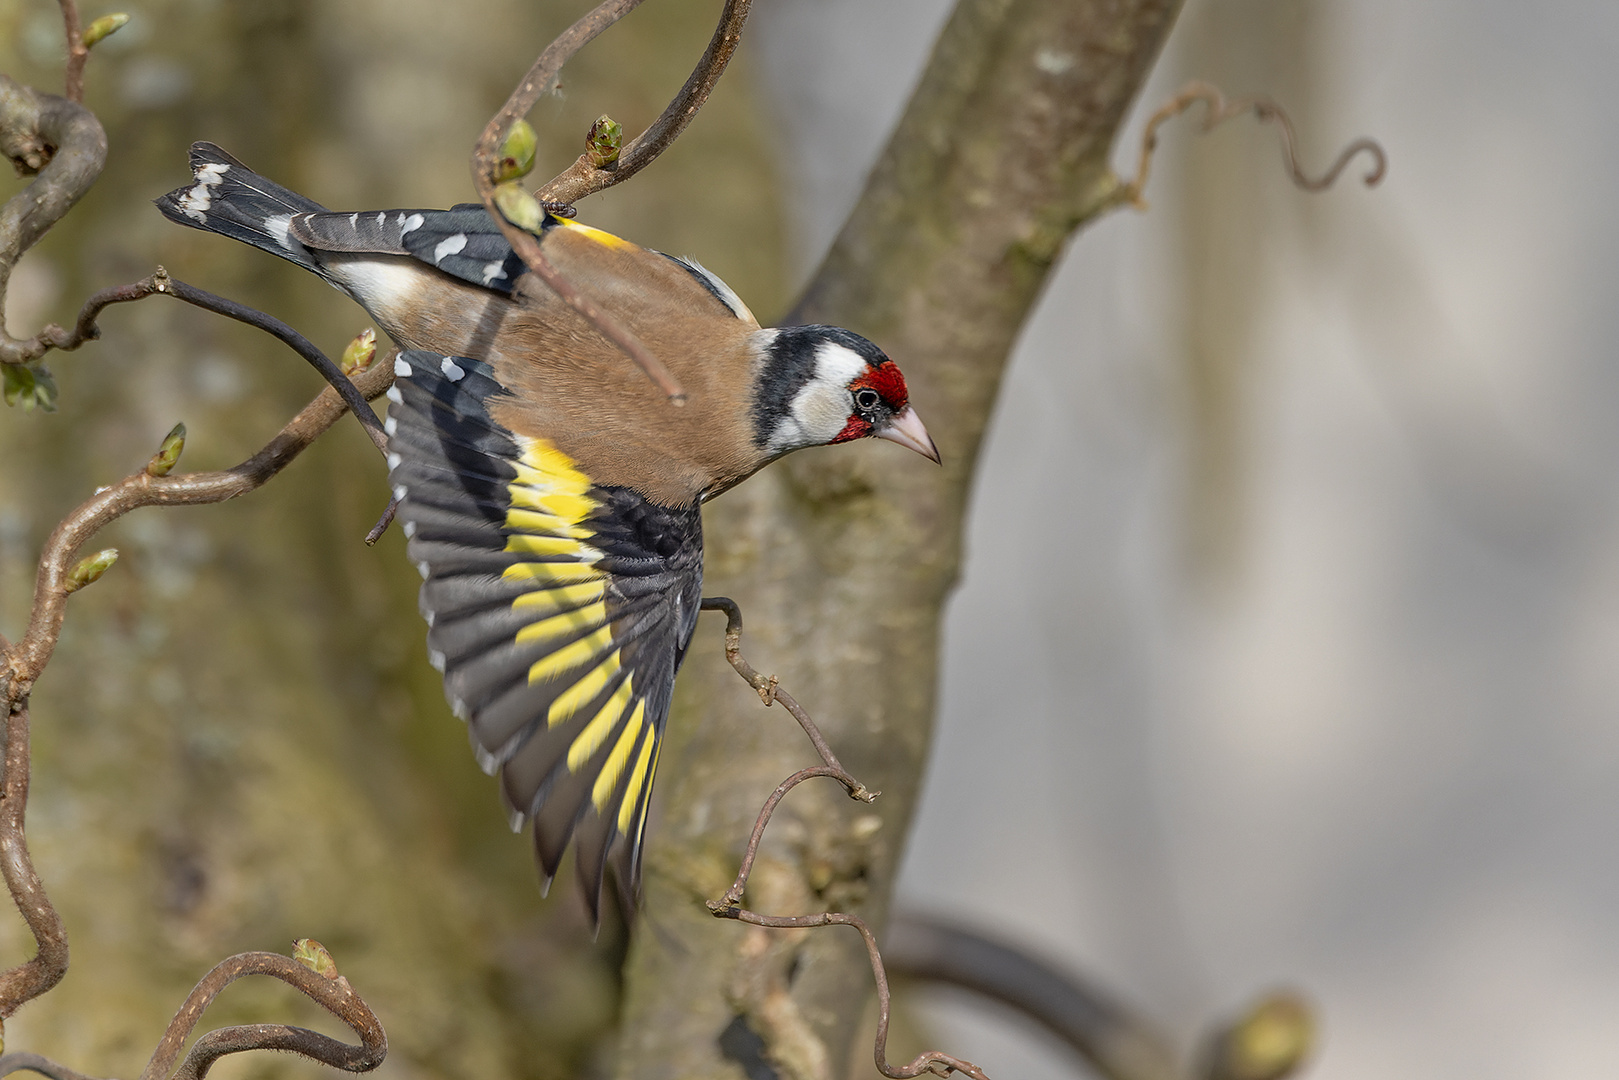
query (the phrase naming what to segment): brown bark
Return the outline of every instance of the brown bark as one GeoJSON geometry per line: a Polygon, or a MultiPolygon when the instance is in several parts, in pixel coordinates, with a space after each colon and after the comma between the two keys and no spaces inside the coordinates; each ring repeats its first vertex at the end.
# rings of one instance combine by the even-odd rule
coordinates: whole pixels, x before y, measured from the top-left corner
{"type": "MultiPolygon", "coordinates": [[[[908,373],[914,401],[945,456],[942,470],[880,444],[799,453],[713,505],[708,520],[708,592],[736,596],[748,615],[751,661],[777,674],[815,716],[851,773],[883,794],[873,806],[848,802],[833,786],[800,788],[783,806],[765,839],[746,902],[754,910],[780,914],[849,910],[881,926],[928,749],[942,607],[960,568],[962,526],[974,461],[1009,351],[1048,273],[1074,230],[1117,202],[1121,185],[1107,163],[1114,136],[1177,14],[1174,0],[1075,3],[1068,0],[962,0],[946,27],[916,93],[853,214],[796,311],[800,321],[844,324],[880,342],[908,373]]],[[[646,925],[631,947],[619,1071],[621,1077],[739,1076],[740,1066],[723,1058],[717,1037],[740,1013],[784,1077],[840,1075],[872,986],[858,937],[848,930],[777,931],[712,921],[700,901],[724,890],[758,806],[782,777],[811,762],[812,752],[788,717],[772,713],[720,663],[718,620],[701,625],[661,769],[662,815],[649,842],[646,925]]],[[[950,867],[939,867],[939,888],[948,889],[950,867]]]]}

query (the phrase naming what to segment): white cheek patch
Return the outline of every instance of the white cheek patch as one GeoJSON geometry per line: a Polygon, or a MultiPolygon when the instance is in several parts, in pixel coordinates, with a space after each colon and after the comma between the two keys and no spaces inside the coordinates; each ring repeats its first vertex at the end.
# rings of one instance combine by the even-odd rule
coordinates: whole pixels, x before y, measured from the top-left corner
{"type": "Polygon", "coordinates": [[[866,360],[844,346],[826,341],[817,348],[815,374],[796,394],[784,419],[771,442],[771,449],[778,452],[831,442],[848,424],[852,406],[849,385],[867,366],[866,360]]]}

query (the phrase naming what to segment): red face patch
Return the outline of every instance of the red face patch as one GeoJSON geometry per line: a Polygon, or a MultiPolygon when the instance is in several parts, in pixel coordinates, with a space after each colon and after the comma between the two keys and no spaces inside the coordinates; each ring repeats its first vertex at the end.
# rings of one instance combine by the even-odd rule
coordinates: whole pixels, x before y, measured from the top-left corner
{"type": "Polygon", "coordinates": [[[851,390],[870,388],[876,391],[890,408],[896,412],[901,412],[908,407],[908,390],[903,376],[897,366],[890,360],[885,359],[880,365],[870,366],[850,383],[851,390]]]}
{"type": "Polygon", "coordinates": [[[857,417],[851,417],[844,428],[831,442],[833,445],[865,437],[873,432],[873,427],[869,422],[857,417]]]}

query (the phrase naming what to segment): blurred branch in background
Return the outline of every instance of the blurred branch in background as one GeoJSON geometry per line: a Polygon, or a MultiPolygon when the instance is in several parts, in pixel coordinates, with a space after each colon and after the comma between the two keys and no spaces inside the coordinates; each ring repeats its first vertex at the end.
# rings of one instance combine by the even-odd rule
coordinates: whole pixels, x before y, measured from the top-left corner
{"type": "Polygon", "coordinates": [[[1031,955],[1029,951],[949,921],[902,913],[895,917],[883,941],[889,969],[896,977],[957,987],[1006,1005],[1048,1029],[1106,1080],[1284,1080],[1302,1068],[1314,1051],[1315,1025],[1310,1006],[1296,992],[1280,991],[1264,995],[1234,1020],[1216,1026],[1196,1055],[1177,1053],[1164,1033],[1094,980],[1031,955]]]}

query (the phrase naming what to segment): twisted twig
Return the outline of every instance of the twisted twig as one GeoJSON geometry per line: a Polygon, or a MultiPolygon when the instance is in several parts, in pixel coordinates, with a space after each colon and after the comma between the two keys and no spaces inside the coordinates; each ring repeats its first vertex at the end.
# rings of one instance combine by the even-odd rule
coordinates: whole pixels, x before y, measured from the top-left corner
{"type": "Polygon", "coordinates": [[[201,1080],[220,1056],[255,1049],[288,1050],[346,1071],[362,1072],[377,1068],[387,1053],[386,1035],[374,1014],[342,975],[323,975],[286,956],[268,952],[247,952],[221,962],[200,981],[174,1017],[139,1080],[157,1080],[168,1075],[182,1046],[208,1006],[229,983],[248,975],[267,975],[293,986],[352,1029],[360,1039],[360,1045],[347,1044],[310,1030],[282,1024],[242,1025],[218,1029],[199,1038],[170,1080],[201,1080]]]}
{"type": "Polygon", "coordinates": [[[879,1011],[873,1058],[878,1071],[892,1080],[909,1080],[925,1072],[960,1072],[977,1080],[989,1080],[982,1070],[972,1063],[938,1051],[925,1051],[907,1065],[895,1066],[888,1063],[886,1043],[891,1011],[891,996],[882,957],[870,928],[856,915],[834,912],[797,916],[777,916],[761,914],[740,906],[766,827],[779,804],[792,789],[807,780],[823,777],[839,780],[851,797],[870,803],[877,795],[843,769],[811,718],[779,684],[774,676],[764,677],[741,656],[742,615],[738,604],[726,597],[704,597],[700,609],[726,612],[725,648],[727,660],[768,706],[779,700],[799,722],[826,765],[803,769],[784,780],[768,797],[757,818],[734,881],[720,898],[706,903],[715,916],[773,929],[802,929],[844,924],[859,930],[865,944],[876,985],[879,1011]]]}
{"type": "Polygon", "coordinates": [[[1149,118],[1143,134],[1135,178],[1118,189],[1115,201],[1145,208],[1144,192],[1157,142],[1159,126],[1201,102],[1207,107],[1201,131],[1207,132],[1236,116],[1251,112],[1262,122],[1275,122],[1280,133],[1284,162],[1295,185],[1306,191],[1318,192],[1329,188],[1357,154],[1365,153],[1374,160],[1363,179],[1367,187],[1378,185],[1387,171],[1387,154],[1375,139],[1361,137],[1347,144],[1326,172],[1318,178],[1311,178],[1302,168],[1296,156],[1294,127],[1288,113],[1268,97],[1252,96],[1228,101],[1217,87],[1203,81],[1193,81],[1184,86],[1149,118]]]}

